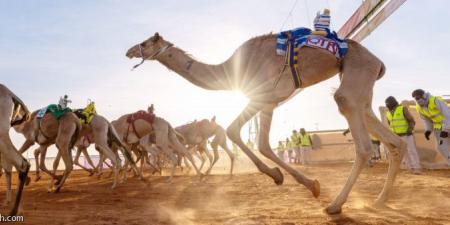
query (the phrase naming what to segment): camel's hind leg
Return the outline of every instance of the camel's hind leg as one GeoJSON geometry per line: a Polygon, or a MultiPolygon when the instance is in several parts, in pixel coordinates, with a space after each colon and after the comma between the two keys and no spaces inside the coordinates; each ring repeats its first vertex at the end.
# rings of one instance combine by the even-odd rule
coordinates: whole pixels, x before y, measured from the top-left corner
{"type": "Polygon", "coordinates": [[[9,132],[3,132],[4,130],[9,131],[9,121],[5,124],[0,124],[0,146],[1,156],[4,162],[8,162],[14,166],[18,172],[19,181],[15,199],[14,204],[11,210],[9,215],[15,215],[19,212],[23,189],[25,185],[29,183],[29,179],[27,175],[30,169],[30,165],[26,159],[22,156],[19,153],[12,143],[9,136],[9,132]]]}
{"type": "Polygon", "coordinates": [[[373,112],[371,108],[366,110],[366,121],[369,127],[370,132],[384,144],[389,150],[389,165],[387,177],[383,188],[381,192],[375,202],[375,206],[379,206],[384,204],[387,199],[390,192],[393,186],[396,176],[398,172],[405,152],[407,147],[405,143],[398,136],[393,133],[382,124],[377,118],[373,112]]]}
{"type": "Polygon", "coordinates": [[[119,180],[119,174],[121,167],[121,161],[108,146],[105,140],[104,142],[101,140],[96,141],[96,145],[103,154],[104,155],[111,161],[113,168],[112,168],[114,175],[114,177],[113,184],[111,188],[113,189],[116,187],[119,180]]]}
{"type": "MultiPolygon", "coordinates": [[[[233,152],[229,149],[225,139],[219,144],[224,151],[226,152],[230,159],[230,170],[229,175],[231,176],[233,173],[234,165],[236,157],[233,152]]],[[[214,154],[217,154],[217,159],[219,158],[218,153],[218,146],[213,144],[214,154]]]]}
{"type": "Polygon", "coordinates": [[[264,173],[272,178],[277,185],[281,185],[284,179],[282,174],[280,170],[276,167],[274,168],[270,168],[257,157],[246,145],[242,140],[240,134],[242,128],[244,124],[248,122],[254,115],[263,109],[264,104],[256,102],[251,101],[246,107],[243,112],[239,115],[227,129],[227,135],[252,161],[258,169],[259,171],[264,173]]]}
{"type": "Polygon", "coordinates": [[[91,169],[87,168],[79,163],[79,158],[81,154],[85,148],[83,147],[78,147],[76,153],[74,161],[74,164],[81,168],[89,173],[89,176],[92,176],[94,172],[93,173],[93,169],[91,169]]]}
{"type": "Polygon", "coordinates": [[[274,154],[270,145],[269,140],[269,136],[274,106],[272,105],[267,105],[260,113],[260,123],[259,142],[258,144],[260,152],[266,157],[284,169],[296,179],[296,181],[304,185],[312,192],[313,196],[317,198],[320,194],[320,183],[316,180],[312,180],[308,178],[299,172],[288,165],[282,160],[274,154]]]}
{"type": "Polygon", "coordinates": [[[355,144],[356,158],[350,174],[345,184],[340,193],[330,205],[326,209],[327,213],[333,214],[341,212],[342,205],[345,203],[350,192],[360,173],[366,164],[372,154],[372,146],[367,126],[366,117],[366,110],[371,107],[372,92],[374,84],[379,75],[383,64],[373,56],[369,57],[360,57],[354,54],[359,51],[365,51],[369,54],[366,50],[361,47],[360,49],[349,49],[346,60],[343,65],[343,75],[340,86],[334,96],[340,111],[345,117],[348,122],[355,144]],[[374,68],[367,68],[367,65],[372,65],[374,68]]]}
{"type": "Polygon", "coordinates": [[[68,177],[73,169],[73,163],[71,151],[70,147],[70,142],[72,138],[73,135],[75,135],[76,129],[77,124],[66,124],[63,122],[61,122],[60,125],[57,138],[56,139],[56,144],[59,151],[60,152],[65,165],[65,170],[62,179],[58,183],[56,187],[55,192],[59,192],[62,186],[64,185],[65,181],[68,177]]]}
{"type": "Polygon", "coordinates": [[[214,153],[214,157],[211,153],[207,148],[207,144],[206,141],[203,143],[202,143],[201,147],[207,156],[210,163],[210,165],[208,169],[205,173],[207,175],[209,175],[214,165],[218,160],[218,155],[217,148],[215,149],[213,148],[214,153]]]}
{"type": "Polygon", "coordinates": [[[41,179],[40,170],[39,162],[39,158],[40,152],[41,154],[40,148],[36,148],[38,149],[34,150],[34,154],[36,166],[35,177],[35,182],[39,181],[41,179]]]}
{"type": "Polygon", "coordinates": [[[90,176],[94,174],[95,172],[95,168],[96,168],[89,154],[88,153],[86,148],[83,148],[82,151],[83,154],[85,159],[91,167],[92,174],[90,176]]]}

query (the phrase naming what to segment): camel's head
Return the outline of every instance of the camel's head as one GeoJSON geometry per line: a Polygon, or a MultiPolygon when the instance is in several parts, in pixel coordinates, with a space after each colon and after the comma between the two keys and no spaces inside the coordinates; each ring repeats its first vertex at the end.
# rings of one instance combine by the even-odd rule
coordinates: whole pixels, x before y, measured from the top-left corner
{"type": "Polygon", "coordinates": [[[134,46],[127,51],[126,56],[131,59],[134,58],[142,58],[142,60],[146,60],[147,59],[152,60],[154,59],[173,45],[173,44],[170,43],[166,41],[157,33],[155,33],[155,35],[149,38],[141,43],[134,46]]]}

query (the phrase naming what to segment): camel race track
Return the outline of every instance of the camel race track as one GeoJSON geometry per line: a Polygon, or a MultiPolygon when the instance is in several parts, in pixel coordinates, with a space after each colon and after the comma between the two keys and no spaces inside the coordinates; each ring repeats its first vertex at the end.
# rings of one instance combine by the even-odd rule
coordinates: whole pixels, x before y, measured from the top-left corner
{"type": "Polygon", "coordinates": [[[280,225],[363,224],[450,225],[450,56],[449,1],[367,0],[291,0],[282,1],[240,0],[215,1],[199,0],[180,1],[138,0],[55,1],[51,0],[18,1],[0,0],[0,224],[65,225],[280,225]]]}
{"type": "MultiPolygon", "coordinates": [[[[120,185],[113,191],[110,187],[110,179],[92,177],[88,177],[86,172],[78,170],[73,173],[61,193],[47,193],[48,179],[44,178],[38,182],[31,182],[24,196],[24,224],[168,224],[178,225],[211,224],[249,225],[270,224],[277,225],[314,224],[450,224],[450,190],[448,186],[449,174],[446,170],[425,171],[423,175],[415,175],[405,172],[400,173],[393,193],[385,208],[375,209],[370,206],[381,188],[386,174],[386,164],[380,162],[371,168],[366,168],[363,172],[340,215],[328,215],[323,210],[334,197],[350,172],[352,163],[316,165],[306,167],[298,166],[294,168],[304,171],[309,176],[318,178],[322,186],[322,193],[318,199],[314,199],[306,189],[287,176],[284,185],[276,187],[270,179],[259,173],[249,160],[243,158],[237,161],[236,175],[230,178],[226,173],[225,164],[220,165],[212,171],[218,175],[209,176],[204,182],[198,182],[194,176],[182,175],[180,171],[171,184],[165,182],[166,177],[148,176],[150,182],[144,183],[135,178],[130,178],[126,184],[120,185]]],[[[0,188],[4,191],[4,182],[2,181],[0,188]]]]}

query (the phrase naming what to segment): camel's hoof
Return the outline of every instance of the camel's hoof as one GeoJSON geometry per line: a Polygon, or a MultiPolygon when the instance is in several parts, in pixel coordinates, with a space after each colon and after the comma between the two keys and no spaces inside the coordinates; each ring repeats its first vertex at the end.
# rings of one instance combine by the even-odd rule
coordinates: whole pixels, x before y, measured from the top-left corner
{"type": "Polygon", "coordinates": [[[64,175],[59,175],[55,177],[56,181],[55,181],[54,185],[57,185],[58,186],[62,180],[63,176],[64,175]]]}
{"type": "Polygon", "coordinates": [[[320,194],[320,185],[319,181],[315,180],[314,179],[313,184],[310,190],[311,190],[312,193],[315,198],[318,198],[320,194]]]}
{"type": "Polygon", "coordinates": [[[342,211],[341,207],[336,207],[338,206],[329,205],[331,206],[328,206],[325,210],[327,214],[332,215],[336,214],[340,214],[342,211]]]}
{"type": "Polygon", "coordinates": [[[276,174],[277,175],[273,176],[272,177],[276,185],[282,185],[284,181],[284,177],[281,171],[278,167],[273,168],[271,169],[274,170],[276,174]]]}
{"type": "Polygon", "coordinates": [[[31,181],[31,179],[28,175],[25,180],[25,186],[28,186],[31,181]]]}
{"type": "Polygon", "coordinates": [[[54,193],[59,193],[61,188],[61,186],[60,186],[56,187],[56,189],[54,191],[54,193]]]}

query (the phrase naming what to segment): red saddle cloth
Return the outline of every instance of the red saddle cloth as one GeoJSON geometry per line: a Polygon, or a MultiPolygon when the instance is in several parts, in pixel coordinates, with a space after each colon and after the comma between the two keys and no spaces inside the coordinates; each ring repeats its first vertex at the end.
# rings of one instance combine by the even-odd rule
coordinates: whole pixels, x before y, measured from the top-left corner
{"type": "Polygon", "coordinates": [[[130,114],[127,118],[127,122],[129,123],[133,123],[137,120],[141,119],[146,121],[150,123],[151,124],[153,124],[154,121],[156,116],[154,115],[156,114],[146,112],[146,111],[141,110],[136,112],[132,114],[130,114]]]}

